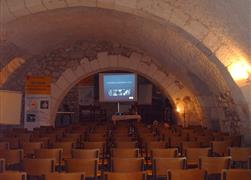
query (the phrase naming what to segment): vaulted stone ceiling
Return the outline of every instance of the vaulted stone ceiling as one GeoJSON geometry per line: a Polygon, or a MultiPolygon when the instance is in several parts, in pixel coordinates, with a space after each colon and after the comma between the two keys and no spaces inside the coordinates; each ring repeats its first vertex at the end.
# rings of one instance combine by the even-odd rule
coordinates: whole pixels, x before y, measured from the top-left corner
{"type": "Polygon", "coordinates": [[[220,60],[226,65],[230,63],[229,61],[237,59],[227,57],[225,52],[228,51],[234,56],[244,56],[250,60],[250,45],[251,41],[250,30],[250,8],[251,4],[250,0],[231,0],[227,1],[209,0],[128,0],[49,0],[3,0],[6,5],[7,9],[5,13],[5,21],[11,21],[23,16],[60,8],[85,6],[90,7],[97,7],[107,9],[111,9],[116,11],[129,13],[134,15],[152,19],[159,18],[172,23],[180,27],[191,34],[208,47],[211,51],[215,53],[220,60]]]}
{"type": "MultiPolygon", "coordinates": [[[[26,55],[39,55],[47,52],[59,47],[65,47],[78,40],[107,40],[119,43],[145,52],[155,60],[166,72],[174,75],[200,99],[200,101],[207,104],[207,97],[211,98],[214,104],[218,102],[215,98],[223,94],[230,93],[237,107],[241,106],[241,110],[246,103],[240,91],[232,79],[226,67],[224,67],[240,59],[250,60],[250,18],[246,14],[249,10],[250,0],[231,0],[227,1],[209,0],[93,0],[6,0],[5,22],[8,37],[8,41],[24,51],[26,55]]],[[[240,119],[246,118],[245,112],[239,111],[240,119]]]]}
{"type": "Polygon", "coordinates": [[[215,93],[219,93],[220,89],[224,91],[228,90],[220,71],[216,68],[213,62],[209,62],[206,55],[196,48],[196,39],[192,42],[186,39],[191,37],[184,37],[185,33],[171,25],[166,23],[161,23],[121,13],[99,9],[85,8],[71,8],[69,9],[61,9],[33,15],[20,18],[8,24],[9,33],[8,40],[17,46],[23,48],[27,52],[34,55],[44,53],[59,46],[63,46],[81,39],[91,39],[108,40],[139,48],[147,52],[158,60],[161,65],[165,66],[166,70],[173,73],[183,81],[188,82],[187,85],[197,91],[202,90],[197,94],[203,94],[207,88],[209,94],[215,93]],[[200,83],[204,81],[205,88],[198,89],[192,85],[196,76],[201,78],[197,78],[200,83]],[[209,83],[213,85],[209,91],[209,83]]]}

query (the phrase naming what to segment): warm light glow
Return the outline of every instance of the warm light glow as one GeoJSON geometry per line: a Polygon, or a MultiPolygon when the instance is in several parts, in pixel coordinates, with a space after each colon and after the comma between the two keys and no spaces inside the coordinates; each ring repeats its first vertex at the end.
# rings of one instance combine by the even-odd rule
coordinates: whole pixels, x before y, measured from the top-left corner
{"type": "Polygon", "coordinates": [[[184,106],[183,103],[178,103],[176,106],[176,112],[180,113],[181,114],[182,114],[184,110],[184,106]]]}
{"type": "Polygon", "coordinates": [[[248,62],[247,62],[243,60],[239,60],[235,62],[229,66],[228,65],[228,69],[230,73],[235,81],[248,80],[251,73],[251,67],[248,62]]]}

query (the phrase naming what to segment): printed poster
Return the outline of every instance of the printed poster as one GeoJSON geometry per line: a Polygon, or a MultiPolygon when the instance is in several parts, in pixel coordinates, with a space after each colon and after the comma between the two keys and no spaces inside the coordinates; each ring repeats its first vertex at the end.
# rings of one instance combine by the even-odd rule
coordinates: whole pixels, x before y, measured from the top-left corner
{"type": "Polygon", "coordinates": [[[31,130],[37,127],[44,126],[48,126],[52,125],[50,120],[51,96],[51,77],[43,76],[40,77],[36,76],[27,76],[26,80],[25,93],[25,128],[31,130]]]}

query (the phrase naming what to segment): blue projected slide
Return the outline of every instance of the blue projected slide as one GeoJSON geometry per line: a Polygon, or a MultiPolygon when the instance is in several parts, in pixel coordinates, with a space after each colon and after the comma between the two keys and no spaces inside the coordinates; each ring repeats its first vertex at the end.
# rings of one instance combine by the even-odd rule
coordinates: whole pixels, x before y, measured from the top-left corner
{"type": "Polygon", "coordinates": [[[137,99],[137,88],[136,75],[134,74],[101,74],[100,78],[101,82],[100,91],[100,101],[110,101],[114,102],[125,101],[136,101],[137,99]]]}

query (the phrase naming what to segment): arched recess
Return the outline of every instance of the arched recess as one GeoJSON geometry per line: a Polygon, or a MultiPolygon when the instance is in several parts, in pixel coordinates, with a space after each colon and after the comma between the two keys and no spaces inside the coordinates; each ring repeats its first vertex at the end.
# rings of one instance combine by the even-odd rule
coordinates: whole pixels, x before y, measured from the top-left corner
{"type": "MultiPolygon", "coordinates": [[[[49,21],[49,27],[61,20],[63,25],[69,25],[69,21],[72,21],[72,12],[70,7],[88,7],[97,13],[97,11],[105,9],[111,12],[111,16],[114,21],[101,23],[97,21],[98,26],[92,26],[87,24],[91,18],[82,20],[85,16],[75,19],[80,19],[84,22],[84,28],[80,28],[79,24],[71,27],[70,32],[85,32],[76,37],[76,40],[85,35],[88,37],[90,32],[102,29],[103,34],[95,34],[94,39],[100,36],[111,39],[117,35],[122,38],[116,40],[123,44],[128,44],[143,50],[161,61],[161,65],[178,73],[174,74],[191,89],[201,103],[205,105],[207,116],[216,123],[221,123],[219,127],[224,130],[233,126],[228,124],[236,124],[233,128],[250,135],[250,124],[246,102],[240,90],[232,79],[227,69],[224,65],[231,63],[232,59],[238,59],[235,52],[236,44],[231,42],[231,37],[221,32],[228,32],[228,24],[222,27],[217,24],[210,24],[211,20],[210,15],[200,19],[205,14],[202,10],[197,17],[193,16],[191,9],[179,9],[180,6],[173,6],[170,10],[167,1],[161,0],[134,0],[130,1],[118,0],[67,0],[63,1],[59,0],[12,0],[3,2],[8,2],[7,29],[10,27],[10,41],[22,47],[32,47],[31,53],[37,44],[52,48],[52,46],[48,46],[48,38],[54,43],[59,39],[63,39],[63,36],[57,39],[53,36],[60,34],[57,30],[69,32],[69,29],[58,27],[50,29],[44,32],[45,27],[38,18],[31,21],[32,17],[41,15],[44,13],[52,15],[45,20],[52,20],[54,16],[65,9],[69,10],[70,14],[64,14],[53,22],[49,21]],[[122,12],[130,17],[124,22],[118,14],[122,12]],[[138,26],[131,22],[140,17],[138,26]],[[39,22],[39,26],[34,25],[34,22],[39,22]],[[201,88],[204,81],[206,87],[201,88]],[[206,92],[212,89],[212,94],[206,92]],[[54,10],[56,14],[49,14],[54,10]],[[89,27],[90,31],[83,31],[89,27]],[[209,25],[205,27],[207,20],[209,25]],[[224,30],[219,33],[219,29],[224,30]],[[38,33],[39,29],[43,31],[38,33]],[[22,30],[22,27],[27,27],[22,30]]],[[[100,14],[98,18],[104,18],[104,14],[100,14]]],[[[217,16],[217,19],[222,19],[224,16],[217,16]]],[[[48,49],[42,47],[43,52],[48,49]]],[[[91,20],[91,24],[96,21],[91,20]]],[[[245,27],[241,25],[235,27],[245,27]]],[[[62,33],[64,37],[66,33],[62,33]]]]}
{"type": "MultiPolygon", "coordinates": [[[[112,1],[107,2],[95,1],[88,3],[82,1],[78,3],[71,1],[66,5],[65,2],[56,0],[44,3],[40,1],[26,2],[24,7],[22,1],[12,0],[16,3],[9,3],[10,16],[15,14],[14,18],[8,19],[7,28],[11,32],[9,40],[21,47],[25,47],[30,53],[41,53],[48,50],[54,46],[65,42],[60,40],[85,38],[102,39],[107,38],[124,44],[128,44],[148,52],[157,59],[164,66],[183,81],[196,94],[201,94],[202,101],[206,101],[212,93],[216,97],[225,92],[230,91],[233,98],[237,106],[242,106],[246,103],[242,96],[241,92],[233,81],[226,67],[220,62],[221,60],[207,44],[201,38],[205,33],[201,27],[202,25],[192,20],[188,26],[185,19],[191,19],[190,16],[183,19],[179,19],[179,13],[172,12],[172,17],[178,16],[173,19],[166,19],[160,14],[156,15],[155,13],[164,11],[155,11],[150,14],[146,10],[151,10],[152,1],[148,5],[150,6],[139,8],[145,4],[142,2],[128,7],[125,3],[116,2],[114,7],[112,1]],[[65,36],[68,32],[72,32],[73,36],[65,36]],[[84,23],[81,21],[73,21],[74,18],[78,19],[82,19],[84,23]],[[100,17],[106,20],[102,24],[100,21],[100,17]],[[205,88],[201,88],[202,82],[206,86],[205,88]],[[76,8],[88,6],[93,8],[76,8]],[[122,8],[124,4],[127,8],[122,8]],[[37,9],[32,9],[36,7],[41,7],[37,9]],[[185,66],[180,69],[180,65],[185,66]],[[34,11],[34,14],[28,14],[34,11]],[[206,93],[210,89],[210,93],[206,93]],[[105,9],[107,11],[100,11],[105,9]],[[88,12],[85,14],[81,13],[88,12]]],[[[246,113],[240,112],[240,119],[246,121],[247,117],[246,113]]],[[[218,101],[213,99],[209,108],[214,107],[218,101]]],[[[229,54],[226,49],[222,54],[229,54]]],[[[215,44],[220,44],[217,39],[215,44]]],[[[217,49],[222,49],[218,46],[217,49]]],[[[215,121],[218,119],[214,117],[215,121]]]]}
{"type": "MultiPolygon", "coordinates": [[[[80,38],[107,39],[141,49],[157,59],[158,63],[177,77],[192,90],[194,94],[199,94],[203,102],[210,98],[209,96],[213,96],[213,103],[209,103],[209,108],[214,108],[217,101],[215,99],[219,94],[231,91],[231,95],[238,106],[244,104],[245,102],[240,94],[241,92],[231,78],[227,70],[212,53],[205,47],[203,43],[198,43],[198,39],[192,36],[178,27],[173,25],[169,22],[165,22],[160,19],[156,18],[152,21],[148,18],[142,19],[135,16],[130,16],[127,14],[117,14],[117,12],[115,17],[113,11],[104,11],[99,8],[89,8],[85,9],[79,8],[62,8],[62,9],[46,11],[45,14],[39,13],[29,16],[24,16],[8,24],[12,33],[9,37],[12,42],[19,45],[20,47],[24,47],[32,53],[42,53],[49,50],[57,45],[63,43],[68,39],[77,40],[80,38]],[[81,19],[86,22],[73,21],[72,18],[81,19]],[[100,23],[100,16],[105,19],[105,23],[100,23]],[[73,33],[75,36],[65,36],[69,32],[73,33]],[[44,20],[39,21],[40,17],[44,20]],[[66,29],[65,23],[68,25],[66,29]],[[60,34],[58,31],[60,28],[60,34]]],[[[217,121],[219,118],[212,117],[217,121]]],[[[240,119],[247,119],[245,116],[240,119]]]]}
{"type": "Polygon", "coordinates": [[[189,102],[187,105],[191,107],[186,113],[189,118],[187,121],[189,122],[184,122],[184,119],[177,113],[178,120],[178,124],[184,125],[191,124],[202,125],[206,125],[203,117],[202,108],[197,102],[196,97],[192,94],[190,90],[183,86],[173,75],[167,74],[160,69],[156,64],[147,57],[136,53],[133,53],[129,58],[124,56],[118,55],[109,55],[105,52],[101,52],[103,53],[99,53],[97,59],[90,61],[86,59],[81,60],[80,65],[75,69],[70,68],[63,72],[58,80],[52,86],[51,120],[51,124],[54,124],[56,113],[63,99],[72,87],[76,85],[80,80],[89,76],[103,71],[118,70],[125,71],[134,72],[145,77],[150,80],[160,88],[165,95],[170,100],[174,107],[177,105],[177,101],[189,98],[189,102]]]}

